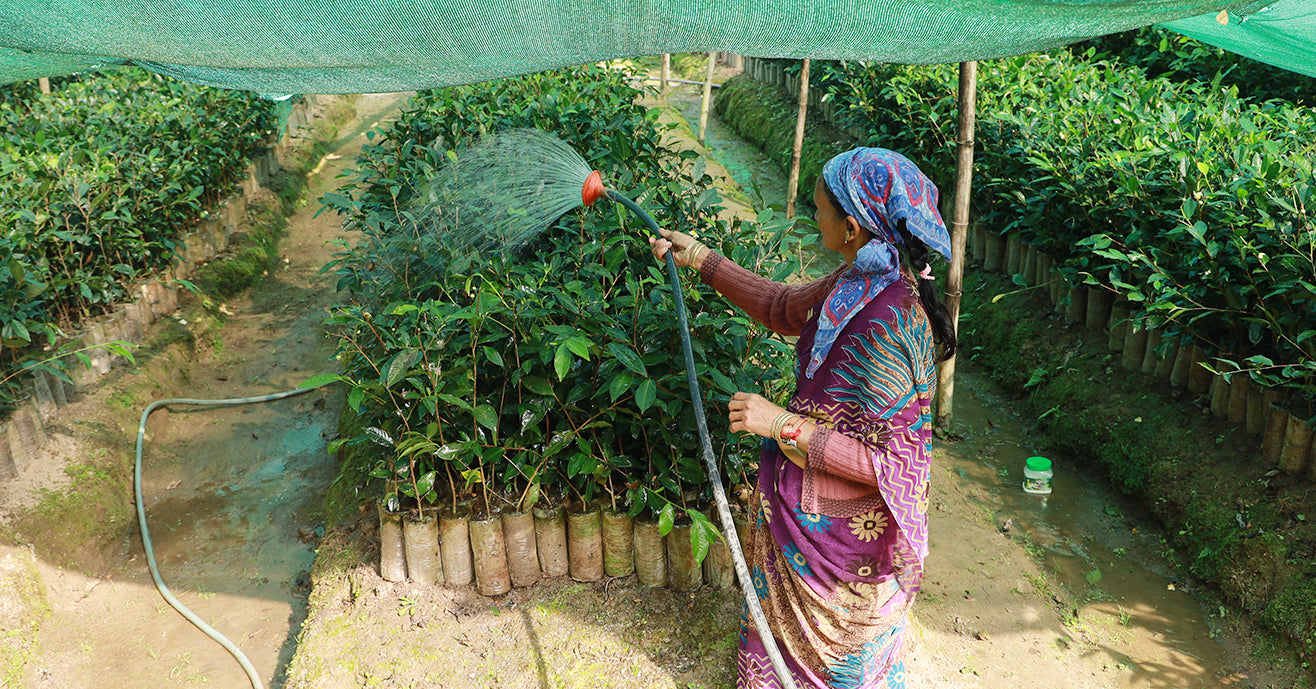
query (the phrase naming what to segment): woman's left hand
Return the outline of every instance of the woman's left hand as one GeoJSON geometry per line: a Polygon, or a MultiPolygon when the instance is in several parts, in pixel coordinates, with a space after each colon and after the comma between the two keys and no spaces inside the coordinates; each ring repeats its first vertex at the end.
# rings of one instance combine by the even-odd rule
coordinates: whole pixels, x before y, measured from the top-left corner
{"type": "Polygon", "coordinates": [[[771,430],[771,423],[785,410],[761,395],[743,392],[735,392],[728,405],[728,416],[730,423],[730,430],[734,432],[748,432],[767,437],[771,430]]]}

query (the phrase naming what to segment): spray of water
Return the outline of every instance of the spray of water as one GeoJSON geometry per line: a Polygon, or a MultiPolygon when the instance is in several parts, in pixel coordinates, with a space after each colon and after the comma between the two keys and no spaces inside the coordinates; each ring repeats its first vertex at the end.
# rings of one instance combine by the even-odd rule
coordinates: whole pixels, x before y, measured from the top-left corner
{"type": "Polygon", "coordinates": [[[581,189],[592,169],[575,150],[552,134],[536,129],[515,129],[494,134],[455,154],[455,158],[439,172],[422,194],[417,217],[422,228],[457,251],[493,252],[513,252],[529,244],[562,215],[582,204],[581,189]]]}

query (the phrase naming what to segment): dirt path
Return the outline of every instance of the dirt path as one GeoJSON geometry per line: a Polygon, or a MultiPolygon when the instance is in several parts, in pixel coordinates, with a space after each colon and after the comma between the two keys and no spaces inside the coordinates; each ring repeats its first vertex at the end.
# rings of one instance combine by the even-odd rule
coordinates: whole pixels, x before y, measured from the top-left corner
{"type": "MultiPolygon", "coordinates": [[[[241,648],[267,686],[280,686],[304,615],[324,490],[337,473],[335,463],[324,448],[336,431],[339,413],[336,394],[319,391],[275,403],[211,411],[159,410],[150,419],[142,472],[148,518],[163,579],[183,603],[241,648]]],[[[90,442],[89,423],[126,438],[134,437],[138,416],[149,401],[170,397],[215,398],[249,397],[287,390],[327,367],[329,349],[317,326],[334,297],[332,278],[316,274],[335,250],[329,242],[343,235],[339,218],[329,213],[313,219],[318,195],[338,184],[333,177],[354,159],[364,140],[361,131],[400,100],[392,95],[362,98],[357,104],[365,122],[351,122],[338,148],[308,180],[305,200],[289,222],[280,265],[243,298],[224,304],[217,319],[206,316],[198,303],[185,307],[170,327],[190,328],[196,353],[188,358],[169,350],[107,384],[67,411],[66,418],[82,420],[58,431],[66,462],[90,442]]],[[[37,640],[41,655],[26,666],[26,687],[75,687],[248,686],[247,677],[232,657],[171,608],[153,587],[139,542],[133,541],[93,572],[74,571],[36,560],[50,612],[37,640]]]]}

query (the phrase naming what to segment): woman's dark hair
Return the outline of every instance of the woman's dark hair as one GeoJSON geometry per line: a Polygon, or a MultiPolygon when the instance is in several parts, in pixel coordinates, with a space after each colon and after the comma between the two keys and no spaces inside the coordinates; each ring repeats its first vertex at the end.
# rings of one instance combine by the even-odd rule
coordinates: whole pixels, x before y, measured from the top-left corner
{"type": "MultiPolygon", "coordinates": [[[[945,361],[954,355],[957,345],[956,329],[946,306],[941,302],[935,281],[916,278],[920,301],[933,329],[934,339],[941,347],[941,352],[936,361],[945,361]]],[[[928,265],[930,250],[922,240],[912,235],[907,228],[906,221],[902,218],[898,223],[898,230],[902,239],[911,269],[916,276],[928,265]]]]}
{"type": "MultiPolygon", "coordinates": [[[[946,307],[941,301],[933,280],[916,279],[920,301],[933,329],[934,341],[942,347],[936,361],[945,361],[954,355],[957,345],[957,339],[955,326],[946,307]]],[[[910,268],[916,276],[929,264],[930,251],[925,243],[908,231],[904,218],[898,221],[897,229],[902,239],[910,268]]],[[[830,185],[824,182],[823,187],[828,199],[838,211],[844,212],[844,208],[830,185]]]]}

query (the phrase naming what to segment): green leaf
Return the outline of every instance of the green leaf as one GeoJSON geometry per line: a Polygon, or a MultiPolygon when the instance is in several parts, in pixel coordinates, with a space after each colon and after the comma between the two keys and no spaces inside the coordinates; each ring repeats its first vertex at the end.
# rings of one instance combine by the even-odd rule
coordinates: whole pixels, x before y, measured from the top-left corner
{"type": "Polygon", "coordinates": [[[598,459],[587,454],[578,452],[574,454],[568,463],[567,472],[568,477],[573,477],[584,474],[589,474],[593,473],[599,464],[598,459]]]}
{"type": "Polygon", "coordinates": [[[415,363],[420,359],[422,352],[418,349],[407,349],[397,354],[390,363],[386,371],[386,376],[383,382],[386,388],[390,388],[400,380],[405,377],[415,363]]]}
{"type": "Polygon", "coordinates": [[[349,407],[355,411],[360,411],[365,396],[364,391],[361,387],[353,387],[349,392],[347,400],[349,407]]]}
{"type": "Polygon", "coordinates": [[[439,393],[436,397],[440,400],[446,402],[451,405],[455,406],[464,411],[473,413],[474,409],[471,404],[463,399],[447,393],[439,393]]]}
{"type": "Polygon", "coordinates": [[[734,382],[727,376],[717,369],[710,369],[708,374],[717,388],[729,394],[733,394],[737,392],[738,388],[734,382]]]}
{"type": "Polygon", "coordinates": [[[343,376],[338,374],[328,373],[313,376],[303,381],[298,387],[302,389],[309,389],[321,387],[331,383],[343,381],[349,381],[343,376]]]}
{"type": "Polygon", "coordinates": [[[645,378],[637,388],[635,394],[637,406],[641,412],[646,411],[655,402],[657,391],[657,387],[653,380],[645,378]]]}
{"type": "Polygon", "coordinates": [[[474,411],[474,418],[480,425],[490,430],[497,430],[499,415],[497,411],[490,405],[478,405],[474,411]]]}
{"type": "Polygon", "coordinates": [[[554,367],[559,380],[565,380],[566,376],[570,369],[570,351],[565,343],[557,348],[554,357],[554,367]]]}
{"type": "Polygon", "coordinates": [[[637,375],[644,377],[648,376],[646,369],[638,354],[630,347],[624,344],[616,342],[612,342],[608,344],[608,351],[629,370],[637,375]]]}
{"type": "Polygon", "coordinates": [[[528,376],[522,379],[522,385],[532,393],[544,397],[553,397],[553,392],[551,384],[546,380],[540,377],[534,376],[528,376]]]}
{"type": "Polygon", "coordinates": [[[22,320],[12,320],[5,324],[5,328],[12,336],[27,342],[31,342],[31,336],[29,331],[22,320]]]}
{"type": "Polygon", "coordinates": [[[658,516],[659,532],[661,536],[666,536],[672,529],[674,525],[674,508],[673,504],[669,502],[663,508],[658,516]]]}
{"type": "Polygon", "coordinates": [[[483,353],[489,361],[500,367],[505,367],[504,361],[501,355],[495,350],[489,347],[485,346],[481,348],[483,353]]]}
{"type": "Polygon", "coordinates": [[[459,455],[469,451],[468,443],[449,443],[437,448],[434,452],[435,456],[445,461],[450,460],[459,455]]]}
{"type": "Polygon", "coordinates": [[[424,495],[434,489],[436,475],[436,471],[430,471],[425,473],[416,480],[416,484],[420,495],[424,495]]]}
{"type": "Polygon", "coordinates": [[[634,380],[633,376],[629,373],[622,373],[613,378],[609,386],[610,401],[614,402],[628,390],[629,390],[634,380]]]}
{"type": "Polygon", "coordinates": [[[543,457],[545,459],[555,455],[570,444],[575,437],[574,431],[566,431],[554,435],[544,452],[543,457]]]}
{"type": "Polygon", "coordinates": [[[585,360],[589,361],[589,350],[592,343],[589,339],[579,336],[574,336],[567,339],[564,344],[570,351],[585,360]]]}
{"type": "Polygon", "coordinates": [[[697,563],[702,563],[708,553],[710,546],[720,538],[719,532],[708,520],[698,518],[693,521],[691,532],[691,542],[694,558],[697,563]]]}

